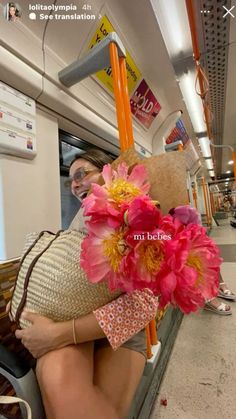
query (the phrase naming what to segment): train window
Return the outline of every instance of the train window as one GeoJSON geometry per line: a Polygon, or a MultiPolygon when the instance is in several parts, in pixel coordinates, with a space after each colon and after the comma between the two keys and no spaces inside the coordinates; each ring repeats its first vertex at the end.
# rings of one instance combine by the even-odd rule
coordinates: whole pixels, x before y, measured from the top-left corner
{"type": "Polygon", "coordinates": [[[70,164],[74,158],[76,154],[82,154],[91,148],[96,148],[106,152],[114,159],[117,157],[111,153],[92,144],[78,137],[76,137],[61,130],[59,130],[59,140],[60,162],[60,170],[61,174],[68,176],[70,164]]]}
{"type": "Polygon", "coordinates": [[[61,200],[61,212],[62,228],[67,229],[74,217],[78,211],[81,205],[80,201],[72,195],[69,187],[67,181],[69,174],[69,168],[71,162],[77,154],[83,154],[91,145],[77,137],[75,137],[63,131],[59,131],[59,140],[60,162],[60,178],[61,200]]]}
{"type": "MultiPolygon", "coordinates": [[[[74,217],[78,211],[81,205],[80,201],[75,197],[71,193],[70,188],[67,181],[68,180],[70,163],[74,159],[75,155],[80,154],[82,155],[84,152],[92,147],[99,148],[79,138],[60,130],[59,133],[59,141],[60,163],[60,177],[61,199],[61,212],[62,228],[67,229],[74,217]]],[[[114,159],[117,157],[109,153],[114,159]]]]}
{"type": "Polygon", "coordinates": [[[61,202],[61,213],[62,229],[68,229],[71,222],[78,211],[81,205],[79,200],[74,196],[71,193],[70,188],[66,185],[66,181],[69,175],[65,175],[61,174],[60,176],[60,180],[61,202]]]}
{"type": "Polygon", "coordinates": [[[82,154],[88,149],[92,146],[92,145],[83,140],[78,137],[76,137],[61,130],[59,130],[59,140],[60,162],[60,170],[61,174],[68,176],[70,163],[74,158],[76,154],[82,154]]]}
{"type": "Polygon", "coordinates": [[[71,161],[74,159],[75,155],[79,154],[84,152],[85,151],[70,144],[66,143],[63,140],[61,143],[61,147],[63,163],[62,163],[64,167],[68,167],[69,168],[71,161]]]}

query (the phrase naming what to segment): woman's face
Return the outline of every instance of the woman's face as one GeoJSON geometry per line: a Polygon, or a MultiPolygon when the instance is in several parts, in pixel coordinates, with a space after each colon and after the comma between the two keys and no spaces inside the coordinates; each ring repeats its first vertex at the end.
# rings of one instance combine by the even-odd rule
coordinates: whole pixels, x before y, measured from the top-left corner
{"type": "Polygon", "coordinates": [[[16,11],[15,8],[16,7],[10,7],[9,9],[9,13],[11,17],[15,16],[16,11]]]}
{"type": "Polygon", "coordinates": [[[92,183],[97,183],[100,175],[99,169],[91,163],[84,159],[80,158],[74,162],[70,168],[69,174],[71,182],[71,193],[75,196],[81,201],[86,197],[90,189],[92,183]]]}

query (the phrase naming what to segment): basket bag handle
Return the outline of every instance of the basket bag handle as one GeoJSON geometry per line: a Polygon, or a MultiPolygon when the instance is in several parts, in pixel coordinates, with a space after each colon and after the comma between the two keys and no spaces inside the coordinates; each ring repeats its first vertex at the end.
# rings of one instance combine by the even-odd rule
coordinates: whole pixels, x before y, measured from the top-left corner
{"type": "Polygon", "coordinates": [[[0,404],[8,404],[19,403],[23,403],[26,409],[27,415],[27,419],[32,419],[32,414],[30,406],[26,401],[22,399],[17,397],[7,396],[0,396],[0,404]]]}

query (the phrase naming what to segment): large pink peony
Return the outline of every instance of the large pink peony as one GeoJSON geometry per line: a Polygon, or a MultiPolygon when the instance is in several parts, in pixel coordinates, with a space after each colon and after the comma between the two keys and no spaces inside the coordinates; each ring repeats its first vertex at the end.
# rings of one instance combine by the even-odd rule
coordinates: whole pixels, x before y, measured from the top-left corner
{"type": "Polygon", "coordinates": [[[92,184],[92,192],[84,201],[84,214],[91,217],[86,223],[88,230],[88,235],[82,243],[81,264],[91,282],[107,281],[111,290],[121,289],[125,292],[129,292],[139,289],[150,288],[160,299],[160,308],[169,303],[179,307],[185,314],[195,310],[204,305],[206,300],[217,295],[219,283],[219,272],[221,260],[218,249],[214,243],[206,234],[206,230],[199,225],[199,216],[195,209],[188,206],[177,207],[171,211],[171,215],[163,216],[147,194],[149,187],[145,166],[139,165],[135,166],[129,176],[127,164],[121,163],[116,171],[109,165],[105,166],[102,174],[105,182],[103,186],[92,184]]]}
{"type": "Polygon", "coordinates": [[[147,169],[142,165],[136,165],[133,169],[130,175],[128,175],[128,166],[123,162],[118,166],[117,171],[112,169],[111,165],[108,164],[104,166],[102,173],[103,178],[105,182],[104,185],[92,184],[91,188],[92,192],[83,202],[84,211],[84,215],[91,217],[91,223],[102,223],[107,222],[108,226],[115,228],[120,227],[124,219],[124,214],[129,205],[135,197],[146,194],[149,190],[150,186],[147,180],[147,169]]]}
{"type": "MultiPolygon", "coordinates": [[[[92,194],[94,195],[93,199],[97,198],[104,199],[108,200],[108,203],[112,203],[115,208],[119,209],[121,204],[128,203],[132,201],[135,197],[146,194],[149,190],[150,186],[147,180],[147,172],[146,168],[142,165],[136,165],[133,169],[130,175],[128,175],[128,166],[124,163],[122,163],[118,166],[117,171],[112,169],[112,167],[108,164],[104,166],[102,173],[103,178],[105,182],[102,186],[96,184],[92,184],[92,194]]],[[[92,198],[89,197],[84,200],[85,211],[89,210],[91,211],[93,207],[92,202],[92,198]]]]}
{"type": "Polygon", "coordinates": [[[123,222],[124,213],[125,209],[124,207],[123,211],[116,209],[114,205],[107,199],[107,195],[105,189],[96,184],[92,184],[92,193],[85,198],[82,205],[84,208],[84,215],[91,217],[91,221],[86,223],[89,231],[90,231],[90,222],[94,224],[95,223],[100,223],[102,224],[107,223],[108,227],[116,228],[120,227],[123,222]]]}
{"type": "Polygon", "coordinates": [[[90,223],[90,234],[82,241],[81,251],[80,266],[84,269],[90,281],[96,283],[106,280],[111,290],[118,289],[118,283],[123,281],[119,278],[124,276],[121,269],[121,264],[122,258],[126,252],[127,245],[124,239],[124,232],[120,229],[115,230],[106,224],[96,223],[90,223]]]}
{"type": "Polygon", "coordinates": [[[160,218],[159,224],[159,228],[165,232],[167,234],[171,235],[171,238],[174,238],[176,234],[183,230],[185,228],[183,224],[180,222],[178,218],[174,218],[170,215],[165,215],[160,218]]]}
{"type": "Polygon", "coordinates": [[[110,165],[105,165],[103,169],[102,175],[104,179],[105,183],[105,189],[107,192],[107,198],[112,200],[117,206],[124,202],[129,203],[134,197],[145,194],[150,190],[150,185],[147,179],[148,174],[146,169],[143,165],[139,164],[135,166],[132,170],[130,175],[128,175],[128,166],[123,162],[118,166],[117,171],[113,170],[110,165]]]}
{"type": "Polygon", "coordinates": [[[209,299],[217,295],[219,284],[219,275],[221,259],[219,255],[219,250],[212,240],[207,236],[204,228],[196,225],[190,224],[172,240],[167,243],[166,248],[166,261],[165,270],[159,272],[157,276],[156,287],[155,293],[160,295],[160,306],[163,307],[169,302],[176,306],[176,305],[185,313],[195,311],[200,307],[204,306],[206,299],[209,299]]]}
{"type": "Polygon", "coordinates": [[[185,205],[183,206],[179,206],[170,210],[170,214],[172,215],[174,219],[178,219],[183,225],[187,225],[191,223],[199,225],[201,224],[200,214],[198,212],[195,208],[190,206],[191,205],[185,205]]]}
{"type": "Polygon", "coordinates": [[[123,257],[121,266],[122,270],[128,274],[119,280],[122,281],[126,281],[118,284],[122,289],[126,288],[126,291],[131,291],[138,289],[148,288],[152,290],[156,290],[156,277],[158,273],[164,266],[166,262],[165,250],[166,248],[166,242],[168,238],[162,230],[156,229],[147,232],[135,230],[137,231],[129,230],[124,237],[129,247],[129,252],[123,257]]]}
{"type": "Polygon", "coordinates": [[[134,230],[147,231],[152,231],[153,229],[158,227],[161,213],[156,207],[152,200],[148,196],[142,195],[142,196],[134,198],[125,214],[126,215],[125,220],[130,228],[134,230]]]}

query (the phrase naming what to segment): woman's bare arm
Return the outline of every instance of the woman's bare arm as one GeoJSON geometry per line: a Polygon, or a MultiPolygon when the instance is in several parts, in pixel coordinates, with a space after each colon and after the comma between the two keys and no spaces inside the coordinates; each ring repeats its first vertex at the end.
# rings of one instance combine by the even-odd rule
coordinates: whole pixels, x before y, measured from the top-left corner
{"type": "MultiPolygon", "coordinates": [[[[113,349],[117,348],[124,342],[143,328],[155,315],[157,308],[157,300],[149,290],[143,291],[136,291],[130,294],[124,294],[115,300],[92,313],[75,319],[75,326],[76,342],[79,343],[107,337],[113,349]]],[[[73,328],[73,324],[72,320],[63,322],[55,322],[47,318],[34,313],[25,312],[21,315],[33,325],[23,330],[17,330],[16,335],[33,355],[37,358],[48,352],[74,343],[73,328]]]]}

